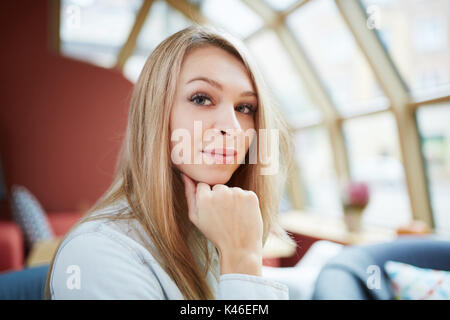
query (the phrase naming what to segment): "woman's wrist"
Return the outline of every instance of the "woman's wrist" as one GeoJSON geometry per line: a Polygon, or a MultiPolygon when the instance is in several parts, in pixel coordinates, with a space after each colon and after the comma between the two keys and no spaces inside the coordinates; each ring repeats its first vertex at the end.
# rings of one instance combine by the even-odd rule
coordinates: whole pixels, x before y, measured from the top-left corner
{"type": "Polygon", "coordinates": [[[250,251],[242,250],[236,250],[232,252],[225,252],[220,254],[220,273],[223,274],[234,273],[247,274],[252,275],[261,276],[262,264],[262,250],[254,250],[250,251]]]}

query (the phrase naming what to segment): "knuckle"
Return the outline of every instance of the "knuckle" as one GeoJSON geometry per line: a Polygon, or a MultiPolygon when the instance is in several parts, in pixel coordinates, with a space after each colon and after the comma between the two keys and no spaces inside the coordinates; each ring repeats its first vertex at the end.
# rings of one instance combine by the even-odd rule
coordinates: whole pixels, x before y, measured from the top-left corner
{"type": "Polygon", "coordinates": [[[242,188],[238,187],[234,187],[232,188],[231,188],[234,193],[239,194],[243,194],[244,192],[244,190],[242,188]]]}
{"type": "Polygon", "coordinates": [[[222,198],[230,196],[232,192],[230,188],[224,185],[217,185],[217,188],[215,185],[214,193],[213,193],[215,197],[222,199],[222,198]]]}
{"type": "Polygon", "coordinates": [[[258,199],[256,198],[258,198],[257,194],[253,191],[247,191],[247,193],[250,197],[258,199]]]}
{"type": "Polygon", "coordinates": [[[244,197],[245,195],[245,191],[238,187],[234,187],[232,188],[231,189],[232,193],[234,197],[239,198],[239,199],[244,197]]]}
{"type": "Polygon", "coordinates": [[[213,186],[212,190],[215,191],[222,191],[226,188],[228,188],[225,185],[221,184],[217,184],[213,186]]]}
{"type": "Polygon", "coordinates": [[[247,194],[248,197],[254,201],[259,202],[259,200],[257,194],[253,191],[248,191],[247,194]]]}

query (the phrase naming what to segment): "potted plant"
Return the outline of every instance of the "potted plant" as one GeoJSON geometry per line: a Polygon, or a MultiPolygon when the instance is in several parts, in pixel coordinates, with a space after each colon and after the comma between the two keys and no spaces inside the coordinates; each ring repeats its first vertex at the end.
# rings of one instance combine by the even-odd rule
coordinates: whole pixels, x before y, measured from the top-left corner
{"type": "Polygon", "coordinates": [[[351,181],[346,183],[342,187],[341,198],[343,206],[344,216],[344,220],[348,230],[351,232],[356,232],[360,231],[361,221],[362,215],[369,201],[369,189],[367,183],[351,181]]]}

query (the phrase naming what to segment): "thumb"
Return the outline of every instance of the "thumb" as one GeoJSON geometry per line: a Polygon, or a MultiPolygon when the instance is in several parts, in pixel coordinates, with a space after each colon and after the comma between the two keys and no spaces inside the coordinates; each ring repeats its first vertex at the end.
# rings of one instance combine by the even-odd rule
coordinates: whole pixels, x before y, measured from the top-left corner
{"type": "Polygon", "coordinates": [[[196,186],[193,180],[186,175],[182,173],[181,174],[181,175],[183,179],[185,187],[185,194],[188,206],[188,212],[190,220],[195,224],[197,223],[198,217],[197,213],[196,194],[196,186]]]}

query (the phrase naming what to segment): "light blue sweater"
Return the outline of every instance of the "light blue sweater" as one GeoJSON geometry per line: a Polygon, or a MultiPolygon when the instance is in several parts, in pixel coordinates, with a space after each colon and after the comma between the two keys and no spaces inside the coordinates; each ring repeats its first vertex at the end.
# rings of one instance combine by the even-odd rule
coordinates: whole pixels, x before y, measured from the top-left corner
{"type": "MultiPolygon", "coordinates": [[[[151,246],[148,236],[141,240],[136,230],[143,230],[139,223],[135,219],[114,221],[106,220],[96,220],[83,223],[73,230],[65,239],[59,248],[56,254],[50,280],[50,289],[51,299],[183,299],[182,294],[174,282],[144,246],[144,241],[151,246]]],[[[212,266],[207,276],[207,280],[211,287],[217,299],[237,300],[246,299],[262,300],[277,299],[289,299],[287,286],[276,281],[258,276],[242,274],[226,274],[220,275],[220,264],[216,250],[212,250],[213,254],[212,266]]],[[[114,213],[118,207],[127,206],[127,201],[120,201],[116,205],[95,213],[114,213]]],[[[214,248],[210,241],[210,247],[214,248]]]]}

